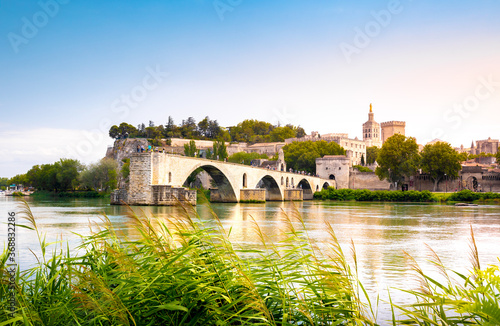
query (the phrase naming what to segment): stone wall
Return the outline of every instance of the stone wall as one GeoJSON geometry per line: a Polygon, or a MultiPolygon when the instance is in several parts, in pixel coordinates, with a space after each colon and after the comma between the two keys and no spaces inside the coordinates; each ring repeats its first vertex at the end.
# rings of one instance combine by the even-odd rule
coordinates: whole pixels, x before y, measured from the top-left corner
{"type": "Polygon", "coordinates": [[[349,188],[349,174],[350,160],[346,156],[338,155],[333,156],[325,156],[322,158],[316,158],[316,173],[322,178],[326,179],[335,180],[337,190],[338,189],[349,188]]]}
{"type": "Polygon", "coordinates": [[[179,188],[173,187],[166,185],[152,185],[152,205],[174,206],[179,204],[179,202],[186,202],[192,205],[196,205],[196,191],[183,188],[179,188]]]}
{"type": "Polygon", "coordinates": [[[152,156],[148,153],[136,153],[131,155],[130,170],[128,193],[128,203],[132,205],[147,205],[152,202],[152,195],[151,191],[152,179],[152,156]]]}
{"type": "Polygon", "coordinates": [[[303,194],[303,190],[301,189],[285,189],[284,192],[284,200],[287,201],[300,201],[304,199],[303,194]]]}
{"type": "Polygon", "coordinates": [[[357,189],[380,190],[390,190],[391,185],[388,181],[384,180],[380,180],[377,175],[373,172],[360,172],[355,169],[350,170],[349,185],[349,189],[357,189]]]}
{"type": "Polygon", "coordinates": [[[241,189],[240,192],[240,201],[244,202],[247,201],[265,201],[266,199],[266,189],[241,189]]]}

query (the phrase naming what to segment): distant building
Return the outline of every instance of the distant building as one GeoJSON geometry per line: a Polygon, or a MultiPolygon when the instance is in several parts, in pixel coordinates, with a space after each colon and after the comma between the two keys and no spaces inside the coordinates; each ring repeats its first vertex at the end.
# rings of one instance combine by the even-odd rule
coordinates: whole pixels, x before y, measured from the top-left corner
{"type": "Polygon", "coordinates": [[[474,146],[474,142],[472,142],[470,152],[470,154],[475,155],[479,155],[480,153],[491,154],[497,154],[499,145],[499,140],[497,139],[491,139],[491,137],[490,137],[486,140],[480,140],[476,141],[476,146],[474,146]]]}
{"type": "Polygon", "coordinates": [[[406,123],[403,121],[387,121],[389,122],[385,122],[381,123],[382,135],[382,145],[389,138],[394,135],[397,134],[405,135],[405,127],[406,123]]]}
{"type": "Polygon", "coordinates": [[[363,140],[367,147],[375,146],[379,148],[382,146],[381,135],[381,128],[379,123],[374,120],[374,114],[372,110],[372,104],[370,104],[370,110],[368,116],[368,121],[363,124],[363,140]]]}

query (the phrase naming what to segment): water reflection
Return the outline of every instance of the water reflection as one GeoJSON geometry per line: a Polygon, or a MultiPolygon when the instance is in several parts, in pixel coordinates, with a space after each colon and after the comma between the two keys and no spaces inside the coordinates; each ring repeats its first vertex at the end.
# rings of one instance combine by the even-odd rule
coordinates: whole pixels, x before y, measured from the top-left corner
{"type": "MultiPolygon", "coordinates": [[[[287,226],[284,215],[292,216],[300,212],[310,236],[321,248],[330,240],[324,223],[331,224],[346,254],[350,260],[350,240],[355,243],[361,280],[370,293],[381,291],[383,297],[388,287],[409,288],[417,286],[410,281],[409,262],[404,256],[403,250],[413,256],[425,272],[434,273],[431,264],[427,262],[429,252],[425,245],[426,243],[437,252],[446,266],[465,274],[470,267],[468,260],[469,252],[470,225],[473,227],[482,265],[497,263],[496,257],[500,256],[500,206],[486,205],[475,207],[457,207],[448,205],[418,204],[307,202],[268,202],[264,204],[214,204],[210,207],[197,205],[196,210],[201,220],[212,226],[216,225],[211,210],[218,216],[233,243],[247,248],[260,246],[260,240],[255,231],[254,219],[268,239],[275,242],[286,239],[283,233],[287,226]]],[[[101,217],[106,214],[114,227],[126,237],[133,238],[140,236],[134,227],[133,219],[127,217],[128,207],[110,206],[106,200],[87,199],[70,199],[59,201],[29,201],[41,231],[47,234],[47,242],[62,237],[74,249],[81,241],[75,234],[89,235],[89,224],[102,224],[101,217]]],[[[18,228],[18,239],[22,268],[27,268],[36,262],[30,249],[37,253],[38,245],[33,232],[18,228]]],[[[151,216],[161,219],[178,216],[182,213],[178,207],[131,207],[136,214],[151,216]]],[[[19,202],[13,197],[0,197],[0,215],[6,218],[8,210],[16,209],[19,202]]],[[[393,300],[402,303],[412,299],[401,293],[392,291],[393,300]]],[[[1,223],[0,242],[6,243],[6,224],[1,223]]]]}

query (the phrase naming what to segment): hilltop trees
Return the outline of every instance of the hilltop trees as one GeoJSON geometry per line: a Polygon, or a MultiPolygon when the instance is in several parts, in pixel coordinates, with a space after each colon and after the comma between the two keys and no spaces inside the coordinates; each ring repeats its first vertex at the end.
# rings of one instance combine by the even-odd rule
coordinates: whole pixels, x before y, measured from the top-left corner
{"type": "Polygon", "coordinates": [[[165,125],[155,126],[151,120],[148,127],[143,123],[139,124],[137,128],[123,121],[119,126],[113,125],[109,131],[109,136],[114,139],[131,138],[147,138],[151,139],[170,138],[177,138],[207,140],[214,140],[230,142],[247,142],[251,143],[274,142],[283,142],[286,138],[303,137],[306,133],[302,127],[289,124],[285,126],[275,126],[267,122],[255,120],[245,120],[232,127],[226,129],[220,126],[217,120],[212,120],[207,116],[202,120],[197,123],[193,117],[189,117],[181,122],[179,126],[175,124],[173,118],[169,116],[165,125]]]}
{"type": "Polygon", "coordinates": [[[280,126],[274,126],[267,122],[255,120],[244,120],[244,121],[235,126],[230,128],[231,141],[255,143],[268,142],[282,142],[287,138],[302,137],[306,134],[303,128],[294,126],[290,124],[282,127],[280,126]]]}
{"type": "Polygon", "coordinates": [[[461,156],[452,148],[450,144],[443,142],[437,142],[433,144],[427,144],[422,151],[420,165],[423,171],[424,172],[429,174],[434,183],[433,191],[435,191],[440,180],[447,176],[454,179],[458,177],[458,173],[461,169],[461,156]]]}
{"type": "Polygon", "coordinates": [[[394,184],[396,189],[398,183],[401,184],[405,177],[407,178],[415,174],[418,168],[420,157],[418,151],[418,146],[415,139],[410,137],[405,137],[404,135],[396,134],[386,140],[379,152],[377,159],[378,166],[375,172],[380,180],[385,179],[394,184]]]}

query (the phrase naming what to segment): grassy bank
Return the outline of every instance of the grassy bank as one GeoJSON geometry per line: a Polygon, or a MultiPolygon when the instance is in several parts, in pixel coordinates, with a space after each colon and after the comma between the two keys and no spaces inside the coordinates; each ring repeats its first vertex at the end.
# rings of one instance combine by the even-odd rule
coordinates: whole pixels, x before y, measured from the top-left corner
{"type": "MultiPolygon", "coordinates": [[[[325,227],[331,238],[319,248],[310,238],[299,214],[282,215],[285,236],[282,242],[270,243],[255,223],[255,232],[261,237],[262,249],[237,249],[229,240],[226,232],[216,217],[218,227],[208,228],[196,214],[191,206],[184,207],[184,214],[170,219],[159,219],[133,215],[129,216],[141,236],[136,240],[123,239],[105,218],[102,230],[84,239],[79,254],[69,254],[67,250],[50,247],[36,226],[36,220],[26,205],[24,214],[29,226],[39,239],[42,255],[37,266],[16,276],[16,314],[12,319],[4,308],[0,312],[0,324],[29,325],[376,325],[377,307],[366,302],[367,295],[357,278],[356,255],[353,243],[351,250],[355,263],[353,268],[349,266],[331,225],[326,222],[325,227]]],[[[432,260],[450,282],[441,285],[423,274],[415,261],[408,257],[422,285],[422,290],[413,292],[417,301],[413,304],[392,308],[403,314],[402,320],[393,320],[393,325],[408,324],[429,325],[496,324],[500,323],[498,303],[500,290],[500,274],[497,266],[481,270],[474,240],[471,244],[474,269],[469,276],[459,275],[454,282],[436,254],[432,260]]],[[[0,307],[8,307],[9,293],[8,255],[4,252],[0,257],[0,307]]],[[[378,321],[384,326],[389,321],[378,321]]]]}
{"type": "Polygon", "coordinates": [[[111,194],[107,193],[103,193],[95,191],[81,191],[59,192],[37,191],[30,195],[31,197],[39,199],[50,198],[50,199],[55,198],[109,198],[111,194]]]}
{"type": "Polygon", "coordinates": [[[491,192],[483,193],[473,192],[469,190],[464,190],[453,193],[433,193],[429,191],[372,191],[368,190],[336,189],[330,187],[314,193],[314,199],[321,200],[350,201],[359,201],[398,202],[483,202],[500,202],[500,194],[491,192]]]}

